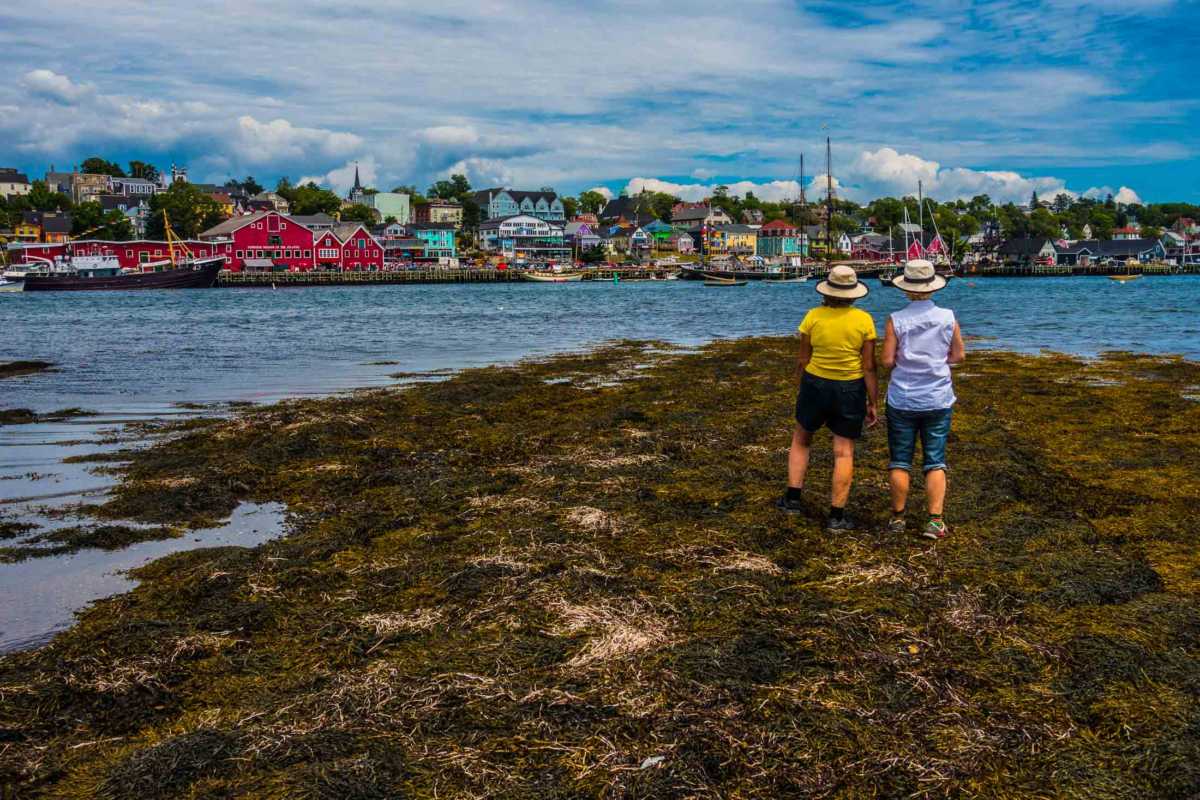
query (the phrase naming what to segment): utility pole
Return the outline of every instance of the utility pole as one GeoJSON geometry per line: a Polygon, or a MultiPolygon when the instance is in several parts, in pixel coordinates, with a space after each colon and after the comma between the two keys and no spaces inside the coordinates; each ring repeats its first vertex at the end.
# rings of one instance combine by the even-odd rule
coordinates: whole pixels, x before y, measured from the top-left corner
{"type": "Polygon", "coordinates": [[[830,137],[827,137],[826,159],[827,185],[826,212],[826,255],[827,269],[831,269],[832,265],[832,252],[831,225],[833,213],[833,193],[832,182],[831,149],[830,137]]]}

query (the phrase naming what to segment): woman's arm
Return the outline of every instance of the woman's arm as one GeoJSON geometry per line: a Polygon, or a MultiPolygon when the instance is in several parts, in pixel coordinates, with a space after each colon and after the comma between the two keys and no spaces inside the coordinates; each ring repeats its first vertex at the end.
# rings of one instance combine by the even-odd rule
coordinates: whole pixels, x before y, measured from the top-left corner
{"type": "Polygon", "coordinates": [[[805,369],[812,359],[812,347],[811,340],[808,335],[803,333],[799,335],[800,345],[795,374],[797,381],[801,378],[805,369]]]}
{"type": "Polygon", "coordinates": [[[886,323],[885,336],[881,359],[882,366],[887,370],[894,368],[896,360],[898,342],[893,323],[891,317],[889,316],[886,323]]]}
{"type": "Polygon", "coordinates": [[[867,397],[867,410],[866,423],[868,427],[874,426],[878,420],[878,407],[877,403],[878,385],[875,357],[875,340],[868,340],[862,345],[861,358],[867,397]]]}
{"type": "Polygon", "coordinates": [[[962,364],[965,360],[965,346],[960,327],[956,321],[954,328],[948,358],[948,363],[953,364],[962,364]]]}

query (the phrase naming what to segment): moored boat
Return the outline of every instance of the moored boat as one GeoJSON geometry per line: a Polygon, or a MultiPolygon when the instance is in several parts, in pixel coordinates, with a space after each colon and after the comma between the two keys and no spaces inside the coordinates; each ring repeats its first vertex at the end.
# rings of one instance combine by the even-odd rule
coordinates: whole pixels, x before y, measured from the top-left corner
{"type": "Polygon", "coordinates": [[[174,264],[162,269],[152,267],[147,271],[130,271],[111,266],[75,267],[32,272],[28,273],[24,281],[24,291],[63,291],[210,288],[215,285],[218,275],[227,258],[223,256],[179,260],[174,264]]]}
{"type": "Polygon", "coordinates": [[[520,279],[533,282],[542,282],[559,283],[580,281],[584,275],[579,272],[554,272],[526,271],[520,273],[520,279]]]}

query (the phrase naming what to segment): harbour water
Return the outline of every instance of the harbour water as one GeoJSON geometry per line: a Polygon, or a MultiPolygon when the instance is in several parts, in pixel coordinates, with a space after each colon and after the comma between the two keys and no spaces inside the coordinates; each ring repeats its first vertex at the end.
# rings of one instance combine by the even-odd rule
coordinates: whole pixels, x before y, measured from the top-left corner
{"type": "MultiPolygon", "coordinates": [[[[111,448],[127,422],[197,413],[190,407],[231,402],[267,402],[285,397],[393,384],[400,374],[459,369],[578,349],[617,339],[657,339],[690,346],[716,338],[790,333],[817,297],[811,283],[713,289],[691,281],[639,283],[505,284],[339,287],[292,290],[243,290],[62,294],[0,294],[0,360],[39,359],[57,364],[54,371],[0,381],[0,409],[28,408],[40,413],[72,407],[94,411],[97,415],[56,422],[0,427],[0,516],[43,522],[47,512],[102,498],[111,479],[82,464],[63,464],[63,458],[111,448]]],[[[1036,352],[1043,349],[1087,355],[1116,349],[1200,357],[1200,280],[1193,277],[1151,277],[1123,285],[1101,278],[956,280],[938,299],[955,310],[973,346],[1036,352]]],[[[223,544],[255,545],[280,532],[281,509],[270,509],[270,524],[247,524],[239,516],[217,532],[137,545],[115,553],[88,552],[0,565],[0,651],[35,643],[69,622],[74,608],[132,585],[119,571],[180,548],[223,544]]],[[[872,282],[872,293],[859,304],[873,314],[881,331],[886,314],[904,304],[902,293],[872,282]]]]}

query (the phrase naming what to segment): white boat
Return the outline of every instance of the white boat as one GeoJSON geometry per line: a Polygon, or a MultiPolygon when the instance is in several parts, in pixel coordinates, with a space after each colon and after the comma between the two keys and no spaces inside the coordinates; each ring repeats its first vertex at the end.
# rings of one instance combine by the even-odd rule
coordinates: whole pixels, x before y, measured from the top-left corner
{"type": "Polygon", "coordinates": [[[521,280],[537,282],[547,282],[556,283],[580,281],[584,274],[580,272],[553,272],[525,271],[520,273],[521,280]]]}
{"type": "Polygon", "coordinates": [[[0,292],[17,292],[23,290],[23,281],[11,281],[5,278],[0,278],[0,292]]]}

